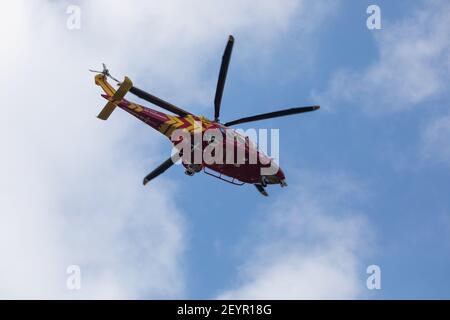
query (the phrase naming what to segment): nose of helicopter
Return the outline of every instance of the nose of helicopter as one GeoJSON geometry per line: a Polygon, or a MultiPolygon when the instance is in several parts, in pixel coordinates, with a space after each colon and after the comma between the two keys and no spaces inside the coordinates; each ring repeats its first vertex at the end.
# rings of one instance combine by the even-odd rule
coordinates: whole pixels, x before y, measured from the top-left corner
{"type": "Polygon", "coordinates": [[[287,185],[286,181],[285,180],[285,175],[281,168],[280,167],[276,175],[276,176],[278,179],[281,186],[282,187],[286,187],[287,185]]]}
{"type": "Polygon", "coordinates": [[[283,187],[287,186],[287,185],[285,181],[285,175],[282,169],[278,167],[278,169],[276,173],[271,175],[267,175],[262,178],[265,182],[267,184],[279,184],[283,187]]]}
{"type": "Polygon", "coordinates": [[[281,182],[281,180],[285,180],[285,175],[282,169],[280,168],[279,168],[276,174],[276,176],[281,182]]]}

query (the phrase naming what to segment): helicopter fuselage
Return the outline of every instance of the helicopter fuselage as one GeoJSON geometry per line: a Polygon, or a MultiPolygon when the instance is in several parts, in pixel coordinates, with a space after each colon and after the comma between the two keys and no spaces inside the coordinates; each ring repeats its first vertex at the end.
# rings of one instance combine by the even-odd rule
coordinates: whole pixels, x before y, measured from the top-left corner
{"type": "MultiPolygon", "coordinates": [[[[180,130],[191,137],[193,141],[201,141],[196,146],[197,151],[200,151],[201,157],[200,161],[195,161],[195,149],[192,150],[192,155],[184,154],[181,162],[186,169],[187,174],[192,175],[202,170],[206,172],[207,168],[214,171],[219,175],[210,174],[223,180],[237,184],[243,183],[258,184],[279,184],[284,185],[285,175],[275,162],[253,144],[248,138],[241,135],[233,129],[227,127],[222,124],[210,120],[204,117],[190,114],[185,117],[170,115],[123,99],[118,105],[122,109],[145,123],[170,139],[176,148],[181,140],[177,139],[176,130],[180,130]],[[215,150],[221,150],[222,154],[217,161],[208,161],[204,156],[207,146],[211,151],[211,141],[206,138],[207,133],[214,130],[222,135],[218,140],[216,133],[215,150]],[[195,138],[194,134],[202,134],[195,138]],[[256,159],[253,163],[250,159],[256,159]],[[239,159],[238,155],[244,156],[239,159]],[[233,180],[228,181],[227,177],[233,180]]],[[[109,95],[103,94],[104,99],[110,99],[109,95]]]]}

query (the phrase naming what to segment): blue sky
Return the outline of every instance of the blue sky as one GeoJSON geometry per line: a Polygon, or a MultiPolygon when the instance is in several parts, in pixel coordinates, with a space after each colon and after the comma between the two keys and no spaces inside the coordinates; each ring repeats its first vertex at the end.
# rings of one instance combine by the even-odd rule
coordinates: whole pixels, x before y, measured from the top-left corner
{"type": "Polygon", "coordinates": [[[7,75],[16,81],[2,84],[17,110],[5,112],[12,139],[4,142],[11,151],[2,167],[7,168],[3,212],[1,224],[14,232],[5,232],[2,241],[16,244],[2,249],[4,261],[2,277],[7,283],[1,297],[128,298],[362,298],[367,299],[449,298],[450,238],[450,132],[448,84],[450,79],[449,6],[445,1],[337,1],[332,5],[327,2],[286,0],[276,5],[272,1],[215,3],[195,1],[188,5],[173,1],[165,5],[137,3],[133,9],[116,2],[100,13],[103,3],[73,2],[82,9],[82,29],[66,30],[65,25],[67,1],[49,2],[40,8],[19,4],[9,9],[24,16],[10,22],[17,44],[8,37],[10,51],[0,51],[7,75]],[[106,124],[94,118],[103,102],[87,69],[105,61],[117,77],[127,74],[141,87],[199,115],[213,116],[213,97],[221,56],[228,34],[233,34],[236,40],[222,103],[222,121],[288,107],[318,104],[323,108],[314,113],[254,123],[255,128],[280,128],[280,164],[287,176],[288,189],[269,187],[269,198],[262,198],[252,186],[234,187],[202,174],[189,178],[176,166],[143,189],[141,179],[168,156],[170,144],[165,138],[119,109],[106,124]],[[64,287],[65,267],[70,264],[81,265],[83,286],[81,292],[68,292],[64,287]],[[373,3],[381,8],[382,30],[368,30],[366,8],[373,3]],[[380,265],[382,290],[366,289],[367,265],[380,265]],[[43,92],[34,82],[46,79],[56,92],[43,92]],[[26,190],[15,182],[32,175],[26,190]],[[32,95],[16,100],[25,87],[32,95]],[[40,74],[26,81],[19,74],[40,74]],[[31,195],[27,203],[20,201],[23,192],[31,195]],[[40,272],[43,276],[36,280],[32,273],[40,272]],[[44,259],[34,252],[45,252],[44,259]]]}
{"type": "MultiPolygon", "coordinates": [[[[444,116],[449,104],[448,96],[432,102],[443,107],[435,107],[424,101],[416,110],[378,116],[365,115],[358,104],[352,101],[334,104],[335,111],[331,113],[324,111],[297,117],[279,119],[257,125],[281,128],[281,164],[288,176],[288,182],[294,186],[303,182],[295,176],[295,171],[330,172],[344,172],[358,180],[368,189],[369,197],[357,204],[365,213],[376,238],[369,250],[372,254],[363,260],[362,266],[377,264],[381,266],[383,275],[383,289],[378,292],[367,292],[368,298],[448,298],[449,238],[448,212],[450,203],[448,195],[449,183],[448,164],[437,164],[430,161],[422,162],[417,159],[421,126],[430,113],[439,115],[438,108],[444,116]]],[[[322,90],[337,69],[360,70],[373,63],[380,56],[373,39],[379,33],[389,33],[388,25],[420,7],[420,3],[383,1],[376,2],[382,9],[383,29],[371,31],[365,27],[365,10],[373,1],[346,1],[319,33],[314,50],[315,66],[305,74],[285,75],[296,68],[301,58],[296,47],[302,45],[290,42],[300,27],[293,23],[284,42],[277,48],[267,72],[254,77],[250,74],[241,74],[243,69],[258,69],[257,63],[253,66],[248,61],[243,68],[240,59],[238,36],[223,106],[223,118],[268,111],[279,106],[306,105],[316,102],[310,97],[310,90],[322,90]]],[[[259,199],[259,195],[251,196],[252,189],[242,191],[226,185],[209,184],[208,177],[182,180],[183,191],[181,202],[195,199],[198,189],[204,190],[207,206],[195,206],[191,222],[194,227],[190,265],[195,275],[192,280],[193,297],[203,298],[229,284],[235,276],[230,270],[246,256],[245,251],[235,255],[234,248],[245,238],[252,223],[265,218],[262,214],[284,190],[272,190],[270,199],[259,199]]],[[[365,268],[359,269],[361,278],[365,278],[365,268]]],[[[170,173],[174,178],[180,174],[175,171],[170,173]]]]}
{"type": "MultiPolygon", "coordinates": [[[[361,113],[350,100],[350,105],[338,104],[334,107],[338,110],[332,114],[323,112],[296,118],[273,120],[270,125],[281,129],[282,143],[281,163],[287,172],[298,170],[327,171],[344,171],[367,184],[373,194],[364,206],[372,227],[377,232],[376,254],[365,263],[372,261],[383,267],[383,291],[372,296],[388,298],[440,298],[448,297],[448,283],[446,273],[449,265],[448,254],[448,226],[443,226],[441,221],[448,211],[449,203],[448,195],[449,183],[446,165],[421,164],[419,169],[414,168],[396,169],[396,155],[385,154],[393,151],[411,153],[418,145],[417,137],[420,125],[431,106],[425,102],[419,110],[406,114],[402,113],[374,118],[361,113]]],[[[259,110],[266,111],[275,106],[287,106],[315,102],[308,97],[308,90],[323,87],[336,69],[347,68],[359,70],[377,59],[378,55],[373,38],[375,33],[390,32],[387,28],[377,31],[369,31],[364,24],[365,15],[360,15],[371,2],[347,2],[332,19],[320,34],[316,69],[305,78],[300,73],[282,85],[270,80],[282,77],[287,68],[294,68],[299,58],[293,43],[287,43],[289,55],[283,52],[273,55],[274,66],[262,77],[240,80],[239,67],[235,59],[227,89],[227,97],[224,103],[224,118],[230,108],[238,114],[259,110]],[[246,94],[258,108],[251,107],[251,102],[241,105],[239,95],[234,95],[234,91],[246,94]]],[[[220,222],[213,230],[222,239],[241,234],[245,234],[247,226],[241,223],[233,224],[235,220],[245,221],[254,204],[246,205],[246,193],[243,200],[236,203],[236,207],[227,208],[227,220],[235,231],[230,235],[227,228],[223,229],[220,222]]],[[[379,2],[384,20],[393,23],[397,17],[405,17],[405,11],[414,10],[417,4],[392,5],[392,2],[379,2]]],[[[234,261],[219,254],[217,264],[212,264],[209,270],[218,270],[216,277],[220,279],[227,272],[219,267],[224,264],[230,268],[234,261]]],[[[237,42],[235,56],[239,56],[239,42],[237,42]]],[[[448,105],[448,99],[443,99],[439,104],[448,105]]],[[[203,284],[199,288],[201,293],[207,286],[203,284]]],[[[295,23],[289,31],[295,34],[295,23]]],[[[203,244],[209,242],[201,236],[203,244]]],[[[208,255],[215,251],[211,246],[208,255]]],[[[215,213],[211,225],[217,218],[215,213]]],[[[288,178],[291,183],[302,183],[294,181],[288,178]]],[[[261,208],[256,206],[256,214],[261,208]]],[[[221,192],[215,189],[213,194],[221,192]]]]}

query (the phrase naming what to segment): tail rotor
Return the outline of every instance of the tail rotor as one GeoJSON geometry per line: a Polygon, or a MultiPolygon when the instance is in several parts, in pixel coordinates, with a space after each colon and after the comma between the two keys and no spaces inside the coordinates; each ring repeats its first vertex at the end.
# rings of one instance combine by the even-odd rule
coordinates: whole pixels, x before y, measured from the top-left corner
{"type": "Polygon", "coordinates": [[[121,83],[120,81],[115,78],[110,74],[109,70],[105,64],[106,63],[102,63],[103,70],[101,71],[90,69],[89,70],[89,71],[94,73],[103,74],[104,76],[109,78],[116,82],[116,83],[120,85],[121,83]]]}

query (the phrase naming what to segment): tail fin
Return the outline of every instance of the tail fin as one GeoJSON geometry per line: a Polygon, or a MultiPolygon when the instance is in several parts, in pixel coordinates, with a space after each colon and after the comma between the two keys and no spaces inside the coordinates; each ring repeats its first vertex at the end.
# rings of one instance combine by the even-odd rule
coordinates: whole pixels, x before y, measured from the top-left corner
{"type": "Polygon", "coordinates": [[[124,80],[117,91],[106,81],[106,77],[102,74],[95,75],[95,83],[103,88],[106,94],[107,94],[111,97],[110,100],[101,111],[97,117],[103,120],[107,120],[116,107],[118,103],[120,103],[126,94],[133,86],[132,82],[126,75],[124,80]]]}

